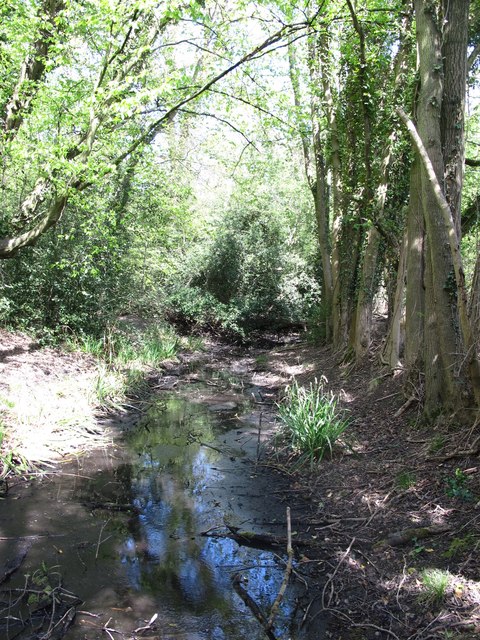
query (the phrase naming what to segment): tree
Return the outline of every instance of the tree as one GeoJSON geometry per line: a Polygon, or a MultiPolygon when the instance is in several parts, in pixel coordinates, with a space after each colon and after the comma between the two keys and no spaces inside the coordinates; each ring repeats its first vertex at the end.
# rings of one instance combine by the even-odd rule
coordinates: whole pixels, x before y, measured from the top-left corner
{"type": "MultiPolygon", "coordinates": [[[[182,39],[176,31],[179,24],[184,29],[187,21],[210,32],[214,23],[209,4],[202,1],[180,3],[151,0],[116,4],[113,11],[108,0],[93,5],[44,0],[32,6],[33,20],[37,27],[33,32],[17,80],[6,99],[1,116],[3,121],[2,159],[12,167],[8,179],[13,182],[25,155],[26,145],[32,148],[41,140],[41,153],[36,149],[36,175],[28,175],[25,185],[17,185],[22,193],[27,190],[15,215],[8,213],[4,216],[5,235],[0,241],[0,257],[10,257],[23,247],[30,245],[60,220],[72,193],[82,191],[119,167],[123,162],[152,142],[186,106],[203,96],[224,78],[246,63],[267,52],[288,35],[306,29],[307,21],[283,25],[259,44],[230,60],[230,54],[220,56],[213,50],[208,64],[198,66],[195,56],[181,66],[172,63],[172,53],[179,44],[186,44],[194,50],[203,50],[195,35],[182,39]]],[[[8,186],[12,193],[11,203],[16,202],[15,187],[8,186]]]]}
{"type": "MultiPolygon", "coordinates": [[[[467,65],[468,19],[468,2],[430,2],[415,0],[417,42],[419,57],[419,90],[416,108],[417,118],[416,126],[400,109],[400,115],[409,128],[420,163],[421,183],[412,182],[412,197],[418,197],[425,224],[424,264],[425,310],[423,344],[414,345],[424,354],[425,378],[425,412],[433,416],[441,408],[450,409],[461,405],[465,379],[469,380],[478,404],[480,400],[479,387],[478,360],[467,310],[467,297],[459,244],[460,224],[460,203],[464,158],[464,108],[467,65]]],[[[418,331],[413,342],[420,337],[418,331]]],[[[407,317],[412,312],[407,307],[407,317]]]]}

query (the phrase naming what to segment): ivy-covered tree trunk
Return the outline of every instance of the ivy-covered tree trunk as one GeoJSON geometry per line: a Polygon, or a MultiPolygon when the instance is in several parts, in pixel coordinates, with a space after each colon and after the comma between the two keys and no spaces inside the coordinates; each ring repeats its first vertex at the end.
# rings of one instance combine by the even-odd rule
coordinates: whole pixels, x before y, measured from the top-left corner
{"type": "MultiPolygon", "coordinates": [[[[322,267],[322,313],[320,321],[323,325],[322,332],[327,343],[331,342],[332,334],[333,277],[332,273],[329,226],[329,199],[327,179],[327,170],[322,141],[321,113],[318,95],[313,91],[311,95],[311,103],[310,107],[312,136],[310,136],[303,124],[299,123],[299,130],[302,146],[306,178],[313,197],[317,231],[318,248],[322,267]]],[[[310,77],[313,86],[320,86],[322,69],[320,62],[320,52],[324,43],[312,35],[308,48],[310,77]]],[[[290,43],[289,48],[289,69],[295,107],[300,112],[302,100],[296,66],[296,61],[294,45],[290,43]]]]}
{"type": "MultiPolygon", "coordinates": [[[[415,0],[420,86],[418,101],[417,131],[411,121],[407,122],[421,160],[421,200],[426,232],[425,263],[425,413],[432,416],[440,410],[456,408],[461,405],[468,378],[478,402],[478,363],[473,345],[471,327],[467,315],[465,286],[456,223],[459,215],[452,197],[448,203],[445,176],[450,174],[446,170],[446,158],[450,163],[453,154],[456,165],[462,148],[457,138],[455,152],[449,152],[450,144],[445,146],[444,130],[452,127],[452,119],[458,120],[458,107],[454,98],[462,93],[456,82],[443,84],[442,71],[466,55],[466,35],[468,27],[468,2],[453,0],[447,5],[461,4],[464,11],[456,11],[455,35],[444,34],[450,45],[448,61],[444,59],[444,42],[443,25],[450,14],[443,15],[441,3],[424,0],[415,0]]],[[[456,70],[463,75],[464,96],[466,80],[466,63],[456,70]]],[[[454,171],[456,188],[461,188],[461,177],[454,171]]],[[[463,139],[461,127],[459,135],[463,139]]]]}

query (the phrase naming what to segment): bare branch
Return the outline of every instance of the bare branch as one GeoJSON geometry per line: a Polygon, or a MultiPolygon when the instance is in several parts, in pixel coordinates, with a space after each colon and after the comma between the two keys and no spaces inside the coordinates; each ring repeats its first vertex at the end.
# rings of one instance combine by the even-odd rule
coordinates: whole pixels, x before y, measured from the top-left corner
{"type": "Polygon", "coordinates": [[[476,44],[476,45],[468,57],[467,62],[467,69],[468,73],[471,70],[480,54],[480,42],[476,44]]]}
{"type": "Polygon", "coordinates": [[[253,146],[258,152],[260,152],[253,142],[248,137],[244,132],[239,129],[229,121],[214,114],[207,112],[199,112],[194,110],[190,110],[181,108],[177,112],[185,113],[190,115],[208,117],[216,120],[230,127],[234,131],[243,137],[249,145],[253,146]]]}
{"type": "Polygon", "coordinates": [[[222,79],[246,63],[257,58],[261,53],[271,49],[271,47],[275,44],[299,31],[304,31],[316,17],[317,13],[310,21],[301,22],[281,27],[278,31],[269,36],[266,40],[225,69],[213,77],[195,92],[179,101],[177,104],[171,107],[158,119],[149,125],[145,133],[138,138],[125,152],[118,156],[115,162],[118,165],[134,151],[148,140],[153,139],[158,132],[164,127],[171,117],[185,105],[197,99],[222,79]]]}

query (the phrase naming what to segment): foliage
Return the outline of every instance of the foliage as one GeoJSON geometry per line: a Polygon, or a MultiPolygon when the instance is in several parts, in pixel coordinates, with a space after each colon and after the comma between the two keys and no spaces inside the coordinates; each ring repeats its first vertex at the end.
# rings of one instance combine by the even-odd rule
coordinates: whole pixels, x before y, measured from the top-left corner
{"type": "Polygon", "coordinates": [[[217,215],[216,228],[207,227],[203,247],[195,243],[185,257],[176,274],[167,285],[169,317],[180,323],[218,328],[227,332],[241,334],[257,328],[281,328],[301,321],[319,298],[319,287],[315,271],[315,256],[311,236],[308,240],[308,228],[311,223],[309,207],[305,198],[305,190],[294,182],[295,170],[287,170],[281,156],[265,156],[260,167],[257,158],[255,166],[255,175],[247,168],[228,200],[226,211],[217,215]],[[299,205],[304,208],[303,217],[298,217],[299,205]]]}
{"type": "Polygon", "coordinates": [[[445,479],[445,486],[446,484],[445,493],[450,497],[455,497],[467,501],[473,500],[473,495],[466,485],[468,477],[460,468],[456,468],[454,475],[445,479]]]}
{"type": "Polygon", "coordinates": [[[9,448],[5,440],[5,428],[2,422],[0,424],[0,480],[4,480],[9,474],[22,474],[29,470],[30,466],[24,456],[23,456],[16,450],[9,448]]]}
{"type": "Polygon", "coordinates": [[[293,448],[312,463],[322,459],[326,453],[332,454],[333,446],[349,425],[349,421],[339,409],[337,397],[330,391],[325,390],[326,379],[322,378],[319,382],[310,383],[308,388],[299,385],[296,381],[286,388],[285,397],[282,403],[278,406],[279,414],[285,428],[285,433],[293,448]]]}

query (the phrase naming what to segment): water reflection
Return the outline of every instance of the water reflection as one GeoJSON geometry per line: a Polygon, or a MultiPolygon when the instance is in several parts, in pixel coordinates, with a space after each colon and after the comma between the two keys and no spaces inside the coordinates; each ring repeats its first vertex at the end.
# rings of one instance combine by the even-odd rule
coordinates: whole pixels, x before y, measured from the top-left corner
{"type": "MultiPolygon", "coordinates": [[[[284,570],[270,553],[240,547],[232,540],[201,537],[200,532],[222,524],[226,506],[219,501],[216,488],[221,487],[224,477],[218,466],[223,454],[199,443],[212,443],[217,432],[223,429],[222,420],[201,406],[193,404],[172,395],[155,406],[132,436],[129,444],[134,455],[131,473],[130,487],[133,503],[138,508],[138,516],[131,522],[129,535],[123,540],[120,551],[122,566],[131,588],[153,596],[164,612],[168,611],[181,621],[181,627],[193,630],[203,638],[264,638],[263,633],[232,588],[232,577],[240,568],[248,578],[248,590],[260,606],[268,611],[278,591],[284,570]]],[[[286,601],[278,623],[284,626],[292,613],[292,603],[286,601]]]]}

